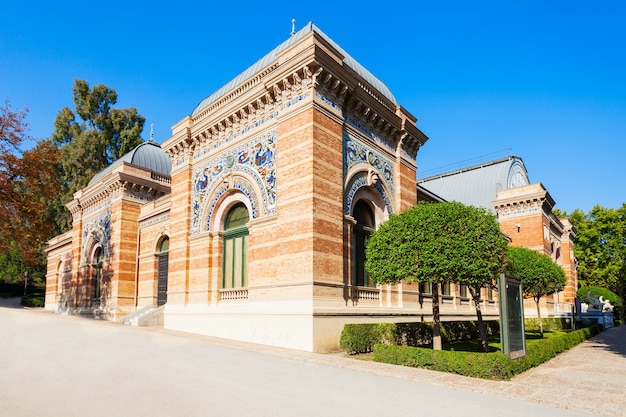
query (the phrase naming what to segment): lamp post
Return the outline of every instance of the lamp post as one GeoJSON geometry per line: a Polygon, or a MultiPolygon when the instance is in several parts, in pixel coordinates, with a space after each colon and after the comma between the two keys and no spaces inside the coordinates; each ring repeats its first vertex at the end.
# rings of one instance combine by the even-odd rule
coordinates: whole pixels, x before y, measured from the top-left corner
{"type": "Polygon", "coordinates": [[[24,280],[24,291],[23,295],[26,296],[27,292],[28,275],[28,271],[25,271],[24,274],[25,279],[24,280]]]}

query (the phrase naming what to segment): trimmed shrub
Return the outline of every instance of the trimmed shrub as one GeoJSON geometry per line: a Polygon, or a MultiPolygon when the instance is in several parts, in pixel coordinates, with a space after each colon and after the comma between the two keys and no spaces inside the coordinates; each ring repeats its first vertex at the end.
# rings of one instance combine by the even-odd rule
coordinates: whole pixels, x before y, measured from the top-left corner
{"type": "Polygon", "coordinates": [[[381,324],[371,323],[365,324],[347,324],[345,325],[340,338],[340,347],[350,354],[371,352],[375,344],[391,340],[389,337],[389,328],[394,324],[384,323],[381,324]]]}
{"type": "MultiPolygon", "coordinates": [[[[349,354],[364,353],[371,352],[375,344],[389,344],[405,346],[426,346],[432,344],[432,322],[408,322],[410,323],[350,324],[345,325],[340,338],[340,347],[349,354]]],[[[450,343],[479,338],[479,330],[476,322],[472,321],[441,322],[442,343],[450,343]]],[[[491,336],[499,334],[499,321],[484,321],[486,335],[491,336]]]]}
{"type": "Polygon", "coordinates": [[[437,351],[426,348],[403,346],[392,346],[377,343],[374,348],[374,361],[428,369],[487,379],[507,380],[514,376],[546,361],[566,350],[597,334],[602,330],[600,326],[594,326],[554,337],[539,340],[527,347],[525,356],[514,360],[499,352],[482,353],[453,351],[437,351]]]}
{"type": "Polygon", "coordinates": [[[609,300],[614,307],[622,307],[622,303],[620,297],[616,294],[610,290],[602,287],[594,286],[583,286],[577,290],[576,296],[583,302],[588,304],[588,300],[587,296],[590,291],[591,295],[597,297],[602,296],[604,300],[609,300]]]}

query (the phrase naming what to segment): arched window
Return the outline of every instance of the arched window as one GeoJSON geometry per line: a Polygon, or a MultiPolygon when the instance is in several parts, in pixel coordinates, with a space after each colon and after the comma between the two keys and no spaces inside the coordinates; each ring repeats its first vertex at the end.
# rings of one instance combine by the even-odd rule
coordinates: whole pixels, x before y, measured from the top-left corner
{"type": "Polygon", "coordinates": [[[94,298],[99,299],[101,295],[102,279],[102,269],[103,251],[101,247],[95,249],[93,258],[94,262],[95,272],[94,298]]]}
{"type": "Polygon", "coordinates": [[[366,258],[365,253],[370,234],[375,230],[375,218],[371,208],[364,200],[360,200],[355,204],[353,216],[356,221],[353,231],[353,243],[354,247],[353,251],[354,267],[354,285],[359,286],[371,286],[368,273],[365,268],[365,262],[366,258]]]}
{"type": "Polygon", "coordinates": [[[166,236],[159,242],[158,247],[157,260],[158,264],[157,275],[157,306],[161,306],[167,303],[168,276],[169,250],[169,238],[166,236]]]}
{"type": "Polygon", "coordinates": [[[164,237],[159,244],[159,253],[164,253],[169,251],[169,239],[168,237],[164,237]]]}
{"type": "Polygon", "coordinates": [[[236,288],[247,286],[246,276],[247,272],[246,267],[247,241],[249,232],[246,226],[250,218],[246,206],[242,203],[238,203],[230,209],[226,216],[224,226],[224,242],[223,265],[223,288],[236,288]]]}

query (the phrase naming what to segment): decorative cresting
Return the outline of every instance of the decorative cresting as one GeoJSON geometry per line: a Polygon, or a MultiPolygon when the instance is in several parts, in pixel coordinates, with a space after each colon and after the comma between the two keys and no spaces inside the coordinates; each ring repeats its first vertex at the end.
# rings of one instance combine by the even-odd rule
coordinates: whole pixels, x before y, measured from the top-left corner
{"type": "Polygon", "coordinates": [[[111,211],[108,209],[97,217],[87,222],[83,226],[83,231],[82,246],[81,250],[84,255],[84,262],[88,258],[87,254],[91,249],[95,243],[99,243],[103,250],[104,257],[108,259],[111,255],[111,246],[110,242],[111,234],[111,211]]]}
{"type": "Polygon", "coordinates": [[[272,130],[199,165],[193,170],[192,211],[192,221],[190,233],[194,235],[209,229],[213,211],[223,195],[231,188],[237,189],[245,194],[248,198],[252,207],[251,218],[256,218],[260,215],[268,215],[275,214],[276,208],[276,150],[277,130],[272,130]],[[249,182],[247,178],[254,181],[256,188],[249,182]],[[260,190],[261,195],[257,196],[255,189],[260,190]],[[258,204],[260,196],[263,204],[258,204]]]}

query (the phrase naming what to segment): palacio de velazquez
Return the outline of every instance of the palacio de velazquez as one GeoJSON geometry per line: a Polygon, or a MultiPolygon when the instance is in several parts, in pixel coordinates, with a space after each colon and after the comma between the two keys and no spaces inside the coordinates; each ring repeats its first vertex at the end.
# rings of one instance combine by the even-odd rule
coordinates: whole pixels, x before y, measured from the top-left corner
{"type": "MultiPolygon", "coordinates": [[[[93,178],[87,187],[77,192],[68,207],[74,217],[72,230],[49,241],[45,309],[64,314],[81,314],[138,325],[161,325],[165,328],[315,352],[338,351],[340,334],[345,323],[432,320],[428,288],[406,283],[372,286],[364,267],[365,246],[369,235],[392,214],[400,212],[421,201],[457,200],[454,195],[442,195],[455,186],[437,187],[436,180],[417,182],[416,154],[428,138],[416,125],[417,119],[398,103],[389,89],[311,22],[227,84],[203,100],[172,129],[172,136],[159,145],[152,137],[93,178]]],[[[549,255],[565,269],[569,281],[564,291],[543,301],[546,316],[569,311],[577,286],[571,224],[552,215],[553,199],[540,183],[531,185],[520,158],[504,161],[472,171],[489,174],[470,180],[488,190],[481,201],[497,214],[503,230],[514,244],[531,247],[549,255]]],[[[455,285],[444,285],[441,313],[444,320],[471,320],[476,317],[466,289],[455,285]]],[[[498,316],[497,294],[485,290],[483,313],[487,319],[498,316]]]]}

